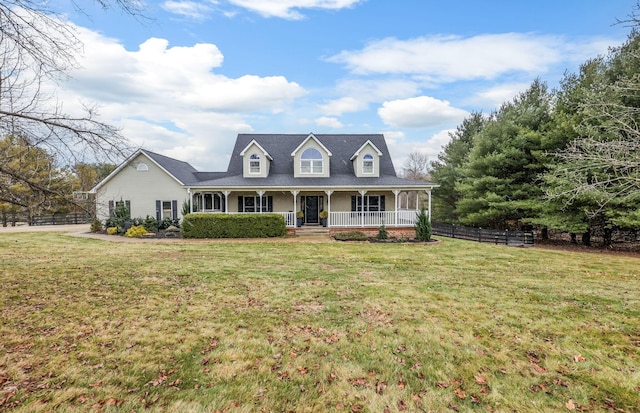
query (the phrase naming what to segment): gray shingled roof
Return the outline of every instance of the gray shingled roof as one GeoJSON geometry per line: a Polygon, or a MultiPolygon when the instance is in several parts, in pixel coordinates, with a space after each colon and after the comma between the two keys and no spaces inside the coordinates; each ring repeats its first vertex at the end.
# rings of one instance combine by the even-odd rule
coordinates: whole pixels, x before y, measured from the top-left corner
{"type": "Polygon", "coordinates": [[[143,149],[142,152],[152,159],[168,172],[185,185],[195,184],[199,181],[196,177],[198,171],[192,166],[189,163],[165,156],[143,149]]]}
{"type": "Polygon", "coordinates": [[[382,186],[387,187],[401,186],[406,187],[421,187],[433,185],[427,182],[409,180],[397,177],[383,134],[313,134],[332,154],[330,161],[331,178],[295,178],[292,151],[300,145],[310,134],[239,134],[236,141],[227,172],[199,172],[188,163],[145,150],[146,154],[185,185],[196,187],[324,187],[382,186]],[[254,139],[272,158],[268,178],[253,178],[247,179],[243,177],[243,158],[239,155],[254,139]],[[359,178],[354,175],[353,165],[350,157],[368,141],[371,141],[383,154],[380,158],[380,178],[359,178]]]}
{"type": "MultiPolygon", "coordinates": [[[[298,147],[310,134],[239,134],[232,155],[228,170],[231,175],[241,175],[243,171],[242,157],[238,155],[253,139],[273,157],[270,168],[270,174],[283,174],[294,175],[294,169],[292,151],[298,147]]],[[[369,140],[384,154],[380,159],[380,175],[397,175],[384,138],[383,134],[313,134],[333,155],[330,161],[330,167],[331,175],[353,174],[352,155],[365,143],[369,140]]]]}

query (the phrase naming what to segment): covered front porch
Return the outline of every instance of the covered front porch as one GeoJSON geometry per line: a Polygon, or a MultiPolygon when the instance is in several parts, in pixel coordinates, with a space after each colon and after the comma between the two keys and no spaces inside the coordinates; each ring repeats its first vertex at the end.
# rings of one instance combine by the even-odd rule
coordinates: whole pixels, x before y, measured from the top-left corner
{"type": "Polygon", "coordinates": [[[377,228],[383,225],[392,228],[414,227],[417,214],[423,204],[430,220],[431,214],[431,188],[427,187],[420,190],[400,188],[348,189],[327,189],[323,190],[313,189],[256,189],[252,190],[246,189],[188,188],[191,213],[216,213],[237,214],[274,213],[281,214],[284,218],[287,228],[323,227],[332,228],[377,228]]]}

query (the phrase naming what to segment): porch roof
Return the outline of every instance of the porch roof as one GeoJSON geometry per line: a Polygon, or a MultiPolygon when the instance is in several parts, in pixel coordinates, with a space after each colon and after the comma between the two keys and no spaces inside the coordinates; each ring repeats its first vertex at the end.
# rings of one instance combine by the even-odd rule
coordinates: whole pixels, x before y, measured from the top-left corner
{"type": "Polygon", "coordinates": [[[249,179],[245,178],[241,175],[228,176],[195,183],[188,186],[194,189],[201,188],[217,188],[221,189],[232,188],[244,188],[249,189],[262,188],[267,189],[271,188],[276,189],[312,188],[317,189],[348,189],[371,188],[387,189],[394,188],[419,190],[436,188],[438,185],[429,182],[408,180],[394,176],[386,175],[378,177],[365,178],[357,177],[352,174],[343,174],[322,178],[297,178],[287,174],[270,174],[269,178],[253,178],[249,179]]]}

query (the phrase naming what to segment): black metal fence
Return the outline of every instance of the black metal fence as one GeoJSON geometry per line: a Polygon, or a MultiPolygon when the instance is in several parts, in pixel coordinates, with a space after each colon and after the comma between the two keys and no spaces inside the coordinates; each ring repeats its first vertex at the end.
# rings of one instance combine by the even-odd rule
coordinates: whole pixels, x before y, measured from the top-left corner
{"type": "Polygon", "coordinates": [[[469,240],[480,242],[508,245],[517,246],[515,245],[530,246],[534,245],[534,233],[531,231],[521,231],[493,230],[478,228],[474,228],[441,223],[432,223],[432,233],[436,235],[453,238],[469,240]]]}
{"type": "Polygon", "coordinates": [[[60,225],[79,224],[83,224],[91,222],[91,217],[85,213],[74,213],[72,214],[57,214],[34,216],[31,219],[30,225],[60,225]]]}

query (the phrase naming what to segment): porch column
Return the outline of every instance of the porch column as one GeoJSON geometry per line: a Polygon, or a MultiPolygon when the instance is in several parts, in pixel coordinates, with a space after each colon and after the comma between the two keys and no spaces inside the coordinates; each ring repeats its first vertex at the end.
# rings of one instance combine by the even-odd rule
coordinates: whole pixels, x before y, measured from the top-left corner
{"type": "Polygon", "coordinates": [[[359,190],[359,192],[361,196],[361,226],[363,229],[364,225],[364,219],[365,199],[365,195],[367,192],[367,190],[359,190]]]}
{"type": "Polygon", "coordinates": [[[231,192],[232,191],[223,191],[222,193],[224,194],[225,198],[225,214],[228,214],[229,212],[228,203],[228,199],[231,192]]]}
{"type": "Polygon", "coordinates": [[[265,192],[266,191],[260,190],[259,191],[255,191],[258,193],[259,197],[259,203],[260,213],[263,213],[263,209],[262,204],[263,196],[265,192]]]}
{"type": "Polygon", "coordinates": [[[192,195],[191,188],[187,188],[187,192],[189,201],[189,213],[193,213],[193,199],[192,195]]]}
{"type": "Polygon", "coordinates": [[[431,212],[432,208],[431,203],[432,199],[431,194],[431,189],[429,189],[428,191],[427,189],[428,197],[428,217],[430,223],[431,221],[431,212]]]}
{"type": "Polygon", "coordinates": [[[420,208],[419,207],[419,191],[415,191],[416,195],[416,212],[418,212],[420,208]]]}
{"type": "Polygon", "coordinates": [[[397,228],[398,224],[398,198],[401,191],[397,190],[393,190],[394,196],[395,207],[394,220],[395,220],[394,224],[397,228]]]}
{"type": "Polygon", "coordinates": [[[330,227],[331,225],[330,217],[331,211],[331,196],[334,191],[332,190],[325,190],[325,192],[327,195],[327,227],[330,227]]]}
{"type": "Polygon", "coordinates": [[[301,192],[296,190],[292,190],[290,191],[293,196],[293,210],[294,214],[297,213],[297,195],[301,192]]]}

